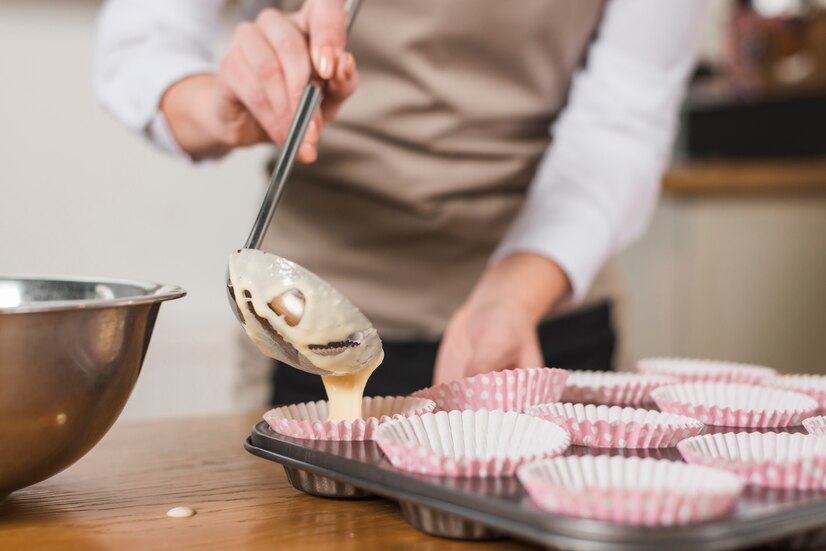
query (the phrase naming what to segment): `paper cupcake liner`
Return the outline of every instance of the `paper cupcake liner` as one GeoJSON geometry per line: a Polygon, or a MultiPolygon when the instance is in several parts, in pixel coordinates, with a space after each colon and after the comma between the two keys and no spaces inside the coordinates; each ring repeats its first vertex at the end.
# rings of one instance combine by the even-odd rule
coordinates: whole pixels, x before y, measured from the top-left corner
{"type": "Polygon", "coordinates": [[[437,411],[464,410],[468,409],[475,410],[481,409],[511,411],[521,411],[530,406],[558,401],[564,389],[569,372],[565,370],[553,368],[523,368],[482,374],[435,386],[415,392],[413,396],[432,400],[436,403],[437,411]]]}
{"type": "Polygon", "coordinates": [[[806,418],[814,414],[817,409],[817,403],[813,398],[796,392],[735,383],[693,382],[660,387],[652,391],[651,395],[660,410],[693,418],[709,425],[732,427],[753,427],[760,428],[798,426],[806,418]]]}
{"type": "Polygon", "coordinates": [[[640,407],[651,403],[649,392],[655,388],[677,382],[676,378],[660,375],[649,375],[638,373],[595,371],[575,371],[570,373],[560,401],[562,402],[640,407]]]}
{"type": "Polygon", "coordinates": [[[822,375],[798,374],[790,374],[767,378],[760,381],[760,385],[799,392],[808,395],[816,400],[821,411],[826,410],[826,376],[822,375]]]}
{"type": "Polygon", "coordinates": [[[826,416],[816,416],[814,417],[810,417],[804,420],[803,421],[803,425],[808,433],[813,435],[826,434],[826,416]]]}
{"type": "Polygon", "coordinates": [[[479,477],[493,477],[513,474],[518,465],[528,460],[562,454],[571,443],[568,433],[556,424],[521,413],[496,410],[454,410],[449,412],[432,413],[395,420],[380,427],[376,435],[376,442],[393,466],[408,471],[437,475],[479,477]]]}
{"type": "Polygon", "coordinates": [[[601,448],[662,448],[675,446],[680,440],[699,434],[703,427],[702,423],[694,419],[680,415],[651,410],[588,404],[555,403],[535,406],[525,412],[559,424],[569,432],[573,444],[601,448]]]}
{"type": "Polygon", "coordinates": [[[733,382],[747,384],[756,384],[765,378],[772,377],[777,374],[776,370],[768,367],[725,361],[682,358],[649,358],[638,361],[637,366],[638,371],[646,374],[671,376],[682,382],[700,381],[705,382],[733,382]]]}
{"type": "Polygon", "coordinates": [[[735,476],[725,471],[673,461],[614,456],[567,456],[528,463],[519,468],[517,475],[534,502],[541,508],[556,514],[599,520],[628,525],[653,526],[683,525],[720,517],[731,511],[742,489],[742,482],[735,476]]]}
{"type": "Polygon", "coordinates": [[[423,398],[403,397],[364,397],[362,404],[364,419],[336,422],[328,421],[328,402],[324,400],[279,407],[266,412],[263,417],[273,431],[286,436],[314,440],[372,440],[377,427],[395,418],[431,412],[436,407],[434,402],[423,398]]]}
{"type": "Polygon", "coordinates": [[[803,490],[826,489],[826,436],[769,432],[765,433],[747,432],[703,435],[684,440],[678,444],[678,449],[688,463],[722,468],[736,474],[744,481],[757,486],[803,490]]]}

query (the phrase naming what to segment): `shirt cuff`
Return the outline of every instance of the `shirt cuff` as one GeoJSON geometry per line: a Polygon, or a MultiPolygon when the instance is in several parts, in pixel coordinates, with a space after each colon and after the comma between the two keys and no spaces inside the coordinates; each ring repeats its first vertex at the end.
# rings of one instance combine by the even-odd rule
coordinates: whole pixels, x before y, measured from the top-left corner
{"type": "Polygon", "coordinates": [[[173,84],[187,77],[202,74],[215,73],[216,67],[211,61],[201,60],[190,54],[184,53],[156,53],[134,61],[128,71],[121,71],[108,80],[105,74],[101,75],[99,98],[104,107],[124,122],[127,127],[144,134],[154,143],[166,151],[180,157],[191,159],[176,142],[160,109],[160,103],[163,96],[173,84]]]}
{"type": "Polygon", "coordinates": [[[171,86],[182,79],[199,74],[215,73],[216,68],[212,62],[198,61],[188,56],[169,55],[144,61],[154,66],[156,72],[151,73],[150,81],[145,88],[149,92],[146,96],[147,104],[154,110],[148,113],[149,117],[142,130],[149,139],[160,148],[177,157],[186,159],[194,162],[193,158],[180,147],[170,129],[164,115],[160,109],[161,98],[171,86]]]}
{"type": "Polygon", "coordinates": [[[194,160],[187,152],[183,150],[177,142],[168,126],[165,116],[161,110],[159,109],[145,130],[145,134],[150,141],[163,150],[175,156],[194,160]]]}

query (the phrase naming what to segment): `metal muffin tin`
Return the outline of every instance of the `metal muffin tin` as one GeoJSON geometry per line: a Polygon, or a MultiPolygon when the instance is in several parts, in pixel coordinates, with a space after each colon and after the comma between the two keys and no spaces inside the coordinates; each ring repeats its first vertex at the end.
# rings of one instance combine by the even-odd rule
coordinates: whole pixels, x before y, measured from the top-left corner
{"type": "Polygon", "coordinates": [[[346,499],[355,499],[371,497],[372,494],[353,485],[340,482],[336,479],[315,474],[311,472],[297,468],[284,465],[284,469],[288,480],[294,488],[305,493],[319,497],[346,499]]]}
{"type": "Polygon", "coordinates": [[[458,515],[444,512],[434,508],[407,501],[399,501],[402,514],[405,520],[412,526],[420,531],[430,535],[453,539],[481,540],[502,539],[503,535],[489,528],[483,524],[466,519],[458,515]]]}
{"type": "MultiPolygon", "coordinates": [[[[295,489],[314,496],[329,498],[346,499],[361,499],[375,496],[371,493],[354,485],[342,482],[336,478],[325,476],[309,470],[282,463],[288,480],[295,489]]],[[[329,454],[346,457],[365,463],[376,463],[382,459],[381,451],[372,442],[354,441],[314,441],[316,450],[329,454]]],[[[263,423],[269,434],[276,435],[269,428],[263,423]]],[[[294,439],[298,442],[304,442],[304,440],[294,439]]]]}
{"type": "MultiPolygon", "coordinates": [[[[826,546],[826,492],[805,492],[747,487],[732,515],[721,519],[687,526],[646,528],[625,526],[599,521],[558,516],[543,511],[533,504],[515,477],[487,478],[456,478],[415,474],[393,468],[382,455],[375,442],[337,442],[304,440],[278,435],[263,422],[256,425],[244,445],[250,453],[283,465],[293,486],[304,492],[325,497],[359,497],[374,495],[398,501],[405,519],[418,530],[436,536],[463,539],[488,539],[507,536],[532,543],[577,551],[630,551],[725,550],[756,546],[785,550],[808,549],[826,546]]],[[[655,450],[604,450],[571,446],[569,454],[607,454],[640,455],[680,461],[679,453],[674,448],[655,450]]]]}

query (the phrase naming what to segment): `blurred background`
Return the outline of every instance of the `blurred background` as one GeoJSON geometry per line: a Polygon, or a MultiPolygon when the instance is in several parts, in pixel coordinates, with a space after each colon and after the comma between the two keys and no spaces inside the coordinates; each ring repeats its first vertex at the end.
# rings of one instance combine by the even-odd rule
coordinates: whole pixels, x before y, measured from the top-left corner
{"type": "MultiPolygon", "coordinates": [[[[267,396],[265,364],[246,344],[225,300],[224,279],[227,255],[245,239],[263,191],[266,146],[238,153],[220,162],[195,167],[153,149],[94,105],[89,81],[98,0],[4,0],[0,5],[1,128],[0,272],[66,274],[133,278],[178,284],[189,290],[188,298],[163,307],[140,381],[121,419],[179,416],[246,410],[262,405],[267,396]]],[[[826,373],[826,7],[823,2],[795,0],[712,1],[700,63],[686,104],[672,170],[665,176],[661,203],[646,237],[623,253],[620,261],[627,289],[627,339],[619,368],[629,368],[637,358],[654,355],[679,355],[759,363],[787,372],[826,373]]],[[[230,3],[226,12],[225,43],[241,9],[230,3]]]]}

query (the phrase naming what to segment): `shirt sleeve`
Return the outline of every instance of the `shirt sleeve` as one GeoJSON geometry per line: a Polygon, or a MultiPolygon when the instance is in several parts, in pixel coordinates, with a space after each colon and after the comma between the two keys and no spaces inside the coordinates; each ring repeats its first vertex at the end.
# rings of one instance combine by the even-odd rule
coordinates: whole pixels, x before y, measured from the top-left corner
{"type": "Polygon", "coordinates": [[[160,100],[168,87],[185,76],[216,71],[212,48],[219,29],[221,10],[226,0],[107,0],[100,13],[92,74],[93,91],[98,102],[131,129],[144,134],[163,149],[178,155],[185,155],[174,140],[159,109],[160,100]]]}
{"type": "Polygon", "coordinates": [[[493,256],[493,261],[515,252],[533,252],[553,260],[565,271],[572,285],[574,302],[581,300],[587,292],[595,275],[609,256],[640,236],[647,226],[658,197],[662,175],[669,159],[686,82],[693,66],[706,4],[706,0],[613,0],[607,3],[596,38],[589,48],[586,65],[574,76],[567,104],[552,130],[554,140],[540,164],[522,209],[493,256]]]}

